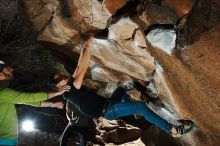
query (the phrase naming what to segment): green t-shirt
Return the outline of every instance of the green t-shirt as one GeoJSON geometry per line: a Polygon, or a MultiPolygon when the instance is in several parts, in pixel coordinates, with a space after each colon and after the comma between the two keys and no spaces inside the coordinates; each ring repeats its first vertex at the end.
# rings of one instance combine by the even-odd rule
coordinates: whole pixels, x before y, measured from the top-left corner
{"type": "Polygon", "coordinates": [[[17,138],[17,132],[18,126],[16,109],[15,108],[15,104],[24,104],[36,106],[40,106],[40,101],[43,101],[48,99],[48,95],[49,94],[40,92],[36,93],[25,93],[16,91],[8,88],[4,88],[0,87],[0,145],[4,144],[5,141],[10,140],[16,140],[17,138]]]}

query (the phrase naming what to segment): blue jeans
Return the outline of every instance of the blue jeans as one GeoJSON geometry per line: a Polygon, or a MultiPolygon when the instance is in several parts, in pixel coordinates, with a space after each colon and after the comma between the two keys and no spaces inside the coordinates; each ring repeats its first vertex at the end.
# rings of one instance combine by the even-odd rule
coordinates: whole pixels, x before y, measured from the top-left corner
{"type": "Polygon", "coordinates": [[[151,123],[159,127],[168,133],[170,132],[173,126],[173,125],[169,123],[164,119],[163,119],[151,110],[144,102],[138,101],[130,101],[125,91],[122,87],[120,87],[116,89],[110,99],[110,100],[109,104],[104,113],[104,118],[111,120],[117,119],[121,117],[137,114],[144,116],[145,119],[151,123]]]}

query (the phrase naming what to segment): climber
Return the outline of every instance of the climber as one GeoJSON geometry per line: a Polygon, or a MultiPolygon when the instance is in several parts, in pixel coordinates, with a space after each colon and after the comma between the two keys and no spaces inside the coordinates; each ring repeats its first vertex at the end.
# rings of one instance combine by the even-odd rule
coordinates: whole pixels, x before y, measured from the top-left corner
{"type": "Polygon", "coordinates": [[[93,37],[90,37],[86,42],[84,47],[81,51],[79,59],[78,64],[73,74],[73,78],[66,75],[60,73],[56,73],[52,76],[52,80],[58,89],[66,85],[71,85],[71,90],[63,95],[65,99],[68,99],[71,103],[75,105],[80,112],[86,116],[93,118],[98,118],[102,116],[103,117],[109,120],[113,120],[125,116],[136,114],[142,115],[148,121],[164,130],[165,132],[170,133],[174,136],[178,137],[191,131],[193,123],[189,121],[183,121],[183,124],[179,125],[180,126],[173,125],[169,123],[156,114],[150,109],[146,105],[143,101],[130,101],[126,92],[123,87],[119,87],[114,91],[109,99],[103,97],[91,91],[86,89],[82,84],[84,76],[88,68],[90,57],[90,53],[93,41],[93,37]]]}
{"type": "MultiPolygon", "coordinates": [[[[55,92],[45,93],[41,92],[35,93],[25,93],[17,91],[4,87],[0,87],[0,139],[0,145],[8,146],[17,145],[18,141],[18,137],[17,133],[18,125],[17,120],[18,122],[15,106],[15,104],[26,104],[35,106],[48,107],[55,107],[60,108],[64,107],[62,102],[51,103],[53,102],[43,101],[48,99],[53,98],[64,93],[65,92],[70,90],[70,86],[64,86],[59,90],[55,92]]],[[[4,63],[4,62],[0,61],[0,82],[5,81],[9,82],[13,77],[13,69],[4,63]]]]}

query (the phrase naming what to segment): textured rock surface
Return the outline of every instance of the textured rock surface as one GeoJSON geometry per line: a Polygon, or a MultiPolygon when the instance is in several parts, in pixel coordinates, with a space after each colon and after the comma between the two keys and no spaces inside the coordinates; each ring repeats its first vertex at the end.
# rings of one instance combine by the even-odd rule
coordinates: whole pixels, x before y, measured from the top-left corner
{"type": "Polygon", "coordinates": [[[175,103],[176,109],[180,115],[185,118],[193,119],[201,130],[191,135],[192,140],[195,145],[206,145],[209,143],[219,143],[219,134],[218,129],[215,123],[219,123],[218,111],[219,99],[218,101],[219,93],[219,79],[218,74],[219,70],[218,66],[219,50],[218,46],[219,42],[219,26],[217,26],[208,33],[201,36],[200,40],[193,45],[189,47],[185,48],[181,55],[181,59],[174,57],[170,57],[168,56],[160,50],[155,48],[152,51],[154,55],[159,61],[163,66],[166,83],[167,83],[170,90],[172,96],[167,96],[175,103]],[[212,112],[216,116],[210,116],[212,112]],[[197,141],[201,138],[203,138],[203,141],[197,141]],[[199,139],[195,139],[196,135],[197,135],[199,139]],[[205,132],[205,134],[201,133],[205,132]]]}
{"type": "Polygon", "coordinates": [[[177,16],[176,12],[168,7],[162,5],[161,2],[162,1],[155,1],[155,3],[152,2],[152,3],[148,1],[142,0],[139,5],[139,9],[138,11],[139,15],[138,16],[141,22],[143,23],[142,26],[145,29],[147,29],[149,26],[157,24],[173,24],[178,20],[178,16],[177,16]]]}
{"type": "Polygon", "coordinates": [[[214,28],[209,31],[209,33],[202,35],[199,40],[190,47],[188,47],[183,51],[182,58],[184,62],[186,62],[187,67],[191,67],[192,73],[195,78],[197,85],[194,86],[194,88],[189,90],[189,94],[192,97],[198,96],[195,98],[201,102],[190,106],[190,104],[187,105],[187,108],[193,108],[194,110],[190,112],[202,130],[206,131],[206,137],[212,136],[212,141],[219,143],[219,134],[220,132],[218,126],[217,126],[220,121],[219,109],[220,99],[219,101],[220,93],[220,80],[219,75],[220,69],[218,64],[219,62],[219,58],[220,52],[219,48],[220,44],[219,42],[220,36],[220,25],[216,25],[214,28]],[[204,113],[199,115],[199,112],[204,113]],[[211,113],[214,113],[213,117],[211,113]]]}
{"type": "Polygon", "coordinates": [[[171,0],[163,0],[162,3],[163,5],[169,7],[174,10],[179,17],[180,17],[188,13],[191,9],[193,4],[193,0],[183,0],[179,1],[171,0]]]}
{"type": "Polygon", "coordinates": [[[122,144],[128,142],[130,142],[136,140],[141,137],[141,132],[139,128],[136,128],[130,125],[128,125],[123,121],[122,120],[116,121],[111,121],[111,122],[107,120],[103,119],[99,119],[97,123],[97,130],[98,128],[101,133],[100,137],[101,136],[105,142],[117,144],[122,144]]]}
{"type": "Polygon", "coordinates": [[[145,144],[146,145],[153,145],[157,146],[164,145],[168,146],[179,145],[190,145],[190,143],[182,143],[177,140],[178,139],[174,139],[169,135],[168,135],[162,131],[157,127],[156,126],[152,126],[150,127],[146,130],[143,132],[143,136],[141,138],[145,144]]]}
{"type": "MultiPolygon", "coordinates": [[[[135,80],[146,85],[147,91],[147,96],[136,90],[130,92],[131,96],[134,100],[142,100],[147,101],[147,105],[160,115],[172,123],[176,123],[176,119],[182,118],[191,119],[198,125],[197,130],[179,139],[174,139],[153,126],[142,126],[147,124],[142,122],[141,126],[137,124],[142,129],[141,139],[137,140],[141,134],[139,128],[128,128],[119,128],[121,123],[109,123],[109,121],[103,121],[97,124],[101,133],[103,129],[110,133],[104,134],[107,142],[120,144],[131,140],[137,141],[123,145],[155,145],[159,146],[170,145],[191,145],[193,146],[220,145],[220,128],[218,124],[220,121],[219,109],[220,85],[219,51],[220,29],[219,23],[220,13],[220,4],[219,0],[195,0],[194,3],[190,0],[177,1],[171,0],[162,0],[158,1],[150,0],[138,0],[134,1],[122,0],[115,1],[111,0],[33,0],[21,0],[19,2],[22,14],[26,13],[26,18],[35,31],[38,41],[43,42],[45,48],[51,50],[51,53],[64,64],[68,71],[72,72],[79,55],[79,44],[83,43],[82,38],[90,33],[95,34],[94,44],[92,50],[92,57],[89,70],[87,74],[84,84],[103,95],[107,96],[120,84],[131,80],[135,80]],[[162,28],[171,30],[174,37],[177,31],[177,39],[176,44],[172,41],[172,53],[161,51],[166,49],[164,45],[160,46],[154,45],[146,36],[151,32],[162,28]],[[132,131],[132,135],[122,137],[132,131]],[[100,123],[108,124],[107,126],[100,126],[100,123]]],[[[8,36],[8,32],[18,32],[9,29],[12,23],[8,19],[12,15],[17,14],[20,9],[11,10],[10,7],[16,6],[16,1],[8,4],[7,11],[0,9],[6,13],[0,13],[3,16],[0,22],[1,28],[1,44],[2,48],[1,53],[7,57],[10,46],[13,46],[13,41],[9,45],[5,42],[15,40],[24,35],[17,37],[12,34],[8,36]],[[7,33],[8,37],[4,37],[7,33]]],[[[22,25],[17,25],[21,32],[25,30],[22,25]]],[[[155,42],[161,43],[160,38],[155,42]]],[[[13,56],[8,58],[14,60],[13,56]]],[[[151,37],[155,40],[155,35],[151,37]]],[[[12,22],[17,20],[13,18],[12,22]]]]}
{"type": "MultiPolygon", "coordinates": [[[[106,142],[105,146],[106,145],[119,145],[127,142],[131,142],[136,140],[140,138],[141,134],[141,133],[140,129],[127,124],[123,121],[121,120],[117,122],[118,121],[110,121],[112,122],[102,119],[98,119],[100,120],[96,121],[98,131],[97,133],[90,131],[94,134],[92,136],[91,133],[87,133],[88,139],[87,145],[100,145],[98,144],[94,144],[90,141],[92,141],[90,137],[94,136],[96,133],[96,139],[98,136],[98,140],[102,142],[106,142]]],[[[20,137],[20,141],[18,146],[26,145],[31,146],[40,146],[38,145],[47,146],[58,146],[59,144],[60,139],[60,135],[45,132],[37,130],[34,130],[34,131],[27,134],[27,133],[21,131],[20,137]]],[[[78,146],[79,144],[77,138],[78,137],[69,137],[71,138],[68,144],[68,146],[75,145],[73,146],[78,146]]],[[[141,145],[144,145],[141,141],[137,142],[141,145]]],[[[131,145],[135,145],[137,143],[130,143],[131,145]]]]}
{"type": "Polygon", "coordinates": [[[122,19],[117,23],[113,25],[109,28],[109,35],[107,40],[96,39],[94,42],[93,51],[92,49],[92,54],[96,63],[99,63],[104,66],[119,72],[124,73],[138,79],[147,80],[150,78],[154,69],[153,57],[147,52],[146,48],[145,37],[140,31],[138,27],[135,23],[128,19],[122,19]]]}
{"type": "Polygon", "coordinates": [[[176,32],[174,30],[164,29],[154,29],[148,33],[147,38],[149,42],[150,42],[152,46],[159,48],[165,52],[170,55],[172,55],[173,51],[174,47],[175,49],[176,36],[176,32]]]}
{"type": "Polygon", "coordinates": [[[180,31],[180,35],[177,41],[178,47],[183,47],[186,45],[190,45],[197,41],[202,33],[206,32],[211,29],[214,25],[220,22],[220,4],[219,6],[220,1],[218,0],[206,1],[208,0],[196,0],[191,10],[187,16],[187,19],[183,26],[179,31],[180,31]]]}

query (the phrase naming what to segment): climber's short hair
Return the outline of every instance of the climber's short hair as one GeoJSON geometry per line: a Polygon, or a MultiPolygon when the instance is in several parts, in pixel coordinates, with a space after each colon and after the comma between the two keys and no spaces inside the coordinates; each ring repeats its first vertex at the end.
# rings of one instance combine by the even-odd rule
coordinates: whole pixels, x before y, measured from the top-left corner
{"type": "Polygon", "coordinates": [[[59,83],[60,81],[70,78],[69,76],[64,74],[60,72],[56,72],[51,75],[49,80],[50,84],[54,84],[55,85],[59,83]]]}

